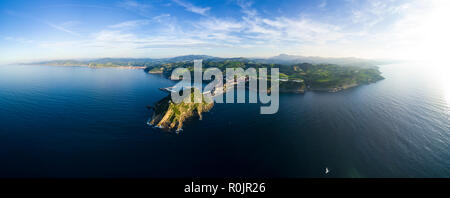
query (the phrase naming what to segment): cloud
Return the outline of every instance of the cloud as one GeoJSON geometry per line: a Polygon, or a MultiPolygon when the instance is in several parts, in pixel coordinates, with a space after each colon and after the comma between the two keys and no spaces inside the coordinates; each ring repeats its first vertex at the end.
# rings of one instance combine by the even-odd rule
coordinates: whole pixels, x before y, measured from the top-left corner
{"type": "Polygon", "coordinates": [[[253,2],[251,1],[241,0],[237,0],[237,4],[240,8],[241,6],[241,11],[245,14],[250,17],[255,17],[257,15],[257,11],[256,9],[252,9],[251,7],[253,4],[253,2]]]}
{"type": "Polygon", "coordinates": [[[279,45],[283,45],[287,44],[292,45],[297,45],[306,43],[313,44],[324,44],[328,42],[335,41],[351,36],[359,35],[362,34],[350,31],[345,31],[340,25],[322,22],[312,19],[300,16],[287,18],[288,17],[280,17],[272,18],[261,16],[258,11],[252,8],[252,2],[239,0],[238,3],[244,16],[242,18],[244,30],[242,30],[247,37],[256,40],[279,45]]]}
{"type": "Polygon", "coordinates": [[[55,24],[44,20],[42,20],[36,17],[25,14],[20,13],[9,10],[8,9],[5,13],[11,16],[18,17],[33,21],[48,25],[49,26],[55,29],[69,34],[75,36],[79,37],[81,35],[77,33],[66,28],[69,26],[73,26],[75,24],[80,23],[75,21],[70,21],[63,23],[60,25],[55,24]]]}
{"type": "Polygon", "coordinates": [[[124,0],[126,1],[119,2],[119,6],[127,9],[136,9],[141,10],[150,8],[151,6],[148,4],[141,3],[137,1],[133,0],[124,0]]]}
{"type": "Polygon", "coordinates": [[[169,14],[162,14],[157,16],[156,16],[152,18],[154,21],[162,23],[161,22],[164,20],[162,19],[166,19],[172,16],[169,14]]]}
{"type": "Polygon", "coordinates": [[[111,25],[108,26],[108,28],[115,29],[123,29],[132,30],[130,29],[146,26],[153,22],[162,23],[164,23],[166,19],[168,19],[172,16],[169,14],[162,14],[153,17],[150,19],[146,19],[134,20],[126,21],[111,25]]]}
{"type": "Polygon", "coordinates": [[[210,47],[215,45],[196,38],[188,36],[172,35],[159,35],[145,36],[119,30],[103,30],[93,34],[87,39],[75,41],[47,42],[40,43],[40,46],[49,49],[58,49],[75,48],[93,50],[95,47],[101,51],[96,50],[97,52],[106,53],[112,50],[120,49],[123,52],[136,52],[144,49],[157,48],[185,48],[190,49],[200,47],[210,47]]]}
{"type": "Polygon", "coordinates": [[[60,24],[61,27],[63,27],[67,28],[76,26],[82,23],[78,21],[67,21],[65,22],[60,24]]]}
{"type": "Polygon", "coordinates": [[[119,42],[131,42],[135,40],[136,40],[136,36],[134,34],[130,33],[124,33],[120,31],[116,31],[104,30],[94,34],[95,38],[93,39],[98,42],[121,43],[119,42]]]}
{"type": "Polygon", "coordinates": [[[19,37],[5,36],[7,37],[3,37],[4,40],[17,42],[23,44],[31,44],[35,42],[34,40],[27,39],[19,37]]]}
{"type": "Polygon", "coordinates": [[[151,18],[151,13],[148,11],[153,7],[149,4],[141,3],[137,1],[133,0],[126,0],[118,3],[118,7],[125,9],[137,14],[138,15],[143,16],[141,17],[151,18]]]}
{"type": "Polygon", "coordinates": [[[43,21],[44,23],[53,28],[60,31],[70,34],[74,36],[80,37],[80,34],[77,33],[73,31],[69,30],[63,26],[61,25],[57,25],[49,22],[43,21]]]}
{"type": "Polygon", "coordinates": [[[196,6],[188,2],[186,2],[182,0],[173,0],[174,3],[178,4],[178,5],[183,7],[188,11],[198,14],[206,16],[207,12],[212,8],[208,7],[204,7],[204,8],[196,6]]]}
{"type": "MultiPolygon", "coordinates": [[[[394,17],[403,14],[402,10],[406,4],[401,1],[384,1],[374,0],[372,1],[364,1],[361,6],[353,6],[351,9],[351,19],[354,24],[360,25],[363,27],[370,28],[374,26],[384,22],[395,21],[394,17]]],[[[415,2],[414,1],[409,2],[415,2]]]]}
{"type": "Polygon", "coordinates": [[[132,28],[145,25],[148,25],[150,21],[148,20],[133,20],[131,21],[127,21],[120,23],[108,26],[110,28],[116,29],[127,28],[132,28]]]}
{"type": "Polygon", "coordinates": [[[373,47],[378,50],[380,54],[384,54],[388,50],[391,56],[394,56],[406,59],[417,59],[436,60],[441,59],[447,56],[448,48],[450,45],[450,29],[448,25],[446,25],[449,17],[448,11],[450,8],[450,2],[438,0],[428,1],[426,2],[417,0],[405,3],[398,6],[392,10],[401,15],[402,17],[395,21],[394,21],[392,25],[384,31],[372,36],[367,40],[380,44],[373,47]]]}
{"type": "Polygon", "coordinates": [[[318,8],[325,8],[327,5],[327,0],[323,0],[318,6],[318,8]]]}
{"type": "MultiPolygon", "coordinates": [[[[75,32],[71,31],[72,27],[80,23],[73,21],[55,24],[45,22],[51,27],[78,37],[71,37],[67,41],[41,42],[37,41],[32,44],[44,47],[50,51],[81,49],[79,53],[93,52],[99,54],[117,54],[121,56],[132,56],[136,54],[151,55],[160,49],[170,55],[183,50],[188,53],[198,52],[202,53],[219,52],[225,54],[258,56],[283,52],[287,53],[309,55],[377,57],[393,54],[394,49],[408,49],[419,48],[424,49],[427,43],[441,43],[436,38],[443,38],[445,33],[431,32],[427,30],[436,30],[438,26],[444,27],[443,23],[433,23],[423,13],[431,13],[425,6],[417,4],[417,0],[405,1],[359,1],[355,3],[347,4],[339,16],[329,12],[325,17],[300,13],[296,15],[270,15],[256,9],[251,1],[238,0],[234,1],[239,6],[238,15],[223,17],[216,16],[208,12],[210,8],[201,8],[180,0],[173,0],[172,5],[177,4],[192,12],[202,15],[204,17],[182,18],[159,12],[150,13],[151,6],[134,1],[124,1],[122,7],[139,13],[143,13],[139,20],[121,21],[119,23],[107,25],[105,29],[91,29],[95,32],[81,36],[75,32]],[[420,31],[414,30],[420,27],[420,31]]],[[[443,13],[443,17],[436,16],[436,21],[442,21],[448,16],[443,13]]],[[[318,15],[322,14],[318,5],[314,4],[313,9],[318,10],[318,15]]],[[[18,38],[9,40],[20,42],[18,38]]],[[[22,43],[28,43],[23,38],[22,43]]]]}
{"type": "MultiPolygon", "coordinates": [[[[132,28],[150,24],[151,19],[127,21],[112,25],[108,29],[95,33],[89,41],[80,42],[79,45],[86,47],[92,47],[101,48],[106,50],[110,48],[119,48],[132,51],[153,48],[203,48],[207,47],[226,48],[241,48],[245,49],[258,48],[274,48],[298,46],[306,44],[311,45],[317,44],[321,45],[331,42],[345,39],[349,37],[360,36],[362,33],[349,32],[343,31],[342,27],[332,24],[324,23],[303,17],[291,18],[284,17],[270,18],[261,16],[256,10],[252,8],[252,3],[245,1],[237,1],[243,15],[241,19],[225,18],[220,18],[208,16],[198,21],[194,21],[189,25],[186,21],[181,25],[174,21],[170,21],[170,23],[160,23],[164,27],[157,26],[158,30],[150,35],[143,35],[131,32],[132,28]]],[[[167,14],[163,14],[152,18],[155,21],[162,18],[171,16],[167,14]]],[[[55,45],[61,45],[65,43],[53,44],[55,45]]],[[[48,48],[52,44],[46,44],[48,48]]]]}

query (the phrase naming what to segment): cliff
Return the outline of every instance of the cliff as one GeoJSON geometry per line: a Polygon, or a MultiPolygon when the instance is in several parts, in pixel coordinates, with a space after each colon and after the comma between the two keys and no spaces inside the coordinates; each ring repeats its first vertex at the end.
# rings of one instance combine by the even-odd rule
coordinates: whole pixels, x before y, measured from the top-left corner
{"type": "Polygon", "coordinates": [[[155,74],[162,74],[164,72],[164,68],[160,67],[162,68],[158,67],[153,67],[155,68],[145,68],[144,71],[148,73],[155,74]]]}
{"type": "Polygon", "coordinates": [[[279,92],[282,93],[305,93],[306,86],[305,86],[304,82],[286,81],[288,82],[280,82],[279,87],[279,92]]]}
{"type": "MultiPolygon", "coordinates": [[[[201,120],[203,112],[208,112],[213,107],[214,103],[212,102],[206,102],[203,97],[201,103],[187,102],[184,101],[178,104],[174,103],[171,99],[170,95],[157,102],[153,108],[153,114],[151,119],[148,124],[156,127],[166,129],[170,131],[176,129],[176,131],[182,131],[183,123],[190,118],[197,117],[201,120]]],[[[199,91],[196,89],[192,89],[190,96],[192,101],[194,101],[194,93],[199,91]]]]}

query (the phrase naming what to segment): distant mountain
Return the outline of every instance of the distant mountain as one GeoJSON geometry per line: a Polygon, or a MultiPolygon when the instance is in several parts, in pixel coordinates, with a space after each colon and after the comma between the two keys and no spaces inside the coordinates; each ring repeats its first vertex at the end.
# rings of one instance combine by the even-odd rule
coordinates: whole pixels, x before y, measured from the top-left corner
{"type": "Polygon", "coordinates": [[[32,63],[32,64],[55,65],[93,65],[91,64],[99,65],[103,65],[126,66],[150,66],[156,64],[180,62],[192,61],[198,59],[208,60],[213,59],[218,59],[212,56],[202,55],[185,55],[187,56],[182,56],[167,58],[154,58],[156,59],[148,58],[105,58],[93,59],[75,60],[71,59],[59,60],[44,61],[32,63]]]}
{"type": "Polygon", "coordinates": [[[218,57],[214,57],[206,55],[187,55],[185,56],[180,56],[171,58],[159,59],[161,60],[169,62],[180,62],[191,61],[200,59],[204,60],[208,60],[217,58],[218,57]]]}
{"type": "Polygon", "coordinates": [[[56,65],[78,65],[82,66],[86,65],[93,66],[151,66],[159,64],[182,62],[190,62],[197,59],[201,59],[205,61],[211,61],[216,62],[229,60],[230,61],[235,61],[249,63],[249,62],[271,64],[280,64],[289,65],[305,63],[318,64],[334,64],[336,65],[349,66],[370,67],[388,63],[385,61],[354,58],[332,58],[316,57],[298,56],[283,54],[268,58],[246,58],[242,57],[232,58],[223,58],[204,55],[190,55],[167,58],[111,58],[90,59],[80,60],[58,60],[37,62],[31,64],[56,65]]]}
{"type": "Polygon", "coordinates": [[[383,61],[374,60],[357,58],[350,57],[346,58],[329,58],[321,57],[303,56],[299,56],[283,54],[265,59],[257,59],[258,62],[266,63],[283,64],[298,64],[302,63],[321,64],[333,64],[345,66],[353,66],[368,67],[375,66],[386,63],[383,61]]]}

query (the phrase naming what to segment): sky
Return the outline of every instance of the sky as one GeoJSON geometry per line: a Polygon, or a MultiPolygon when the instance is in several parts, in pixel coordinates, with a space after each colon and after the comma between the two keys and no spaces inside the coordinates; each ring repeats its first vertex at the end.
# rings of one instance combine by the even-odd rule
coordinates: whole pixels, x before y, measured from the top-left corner
{"type": "Polygon", "coordinates": [[[0,0],[0,63],[22,62],[58,59],[73,59],[110,57],[155,58],[194,54],[202,54],[223,57],[266,57],[275,56],[281,53],[295,55],[331,57],[350,57],[394,59],[408,59],[445,57],[448,53],[449,38],[450,1],[444,0],[256,0],[93,0],[86,1],[73,0],[0,0]]]}

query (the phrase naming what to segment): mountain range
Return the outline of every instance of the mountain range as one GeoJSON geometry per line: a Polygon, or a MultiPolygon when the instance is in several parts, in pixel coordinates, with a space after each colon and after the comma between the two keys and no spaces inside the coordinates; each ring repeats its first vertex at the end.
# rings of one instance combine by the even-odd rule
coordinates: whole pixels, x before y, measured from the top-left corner
{"type": "Polygon", "coordinates": [[[370,67],[393,62],[388,60],[378,60],[355,58],[351,57],[345,58],[327,58],[323,57],[301,56],[281,54],[280,55],[267,58],[247,58],[243,57],[231,58],[223,58],[205,55],[190,55],[165,58],[108,58],[90,59],[78,60],[74,59],[58,60],[45,61],[30,63],[32,64],[55,65],[89,65],[91,64],[127,66],[150,66],[158,64],[194,61],[192,60],[201,59],[205,61],[223,61],[227,60],[232,61],[249,62],[258,63],[291,65],[304,63],[319,64],[332,64],[344,66],[349,66],[370,67]]]}

